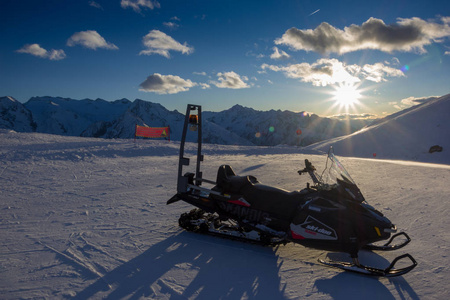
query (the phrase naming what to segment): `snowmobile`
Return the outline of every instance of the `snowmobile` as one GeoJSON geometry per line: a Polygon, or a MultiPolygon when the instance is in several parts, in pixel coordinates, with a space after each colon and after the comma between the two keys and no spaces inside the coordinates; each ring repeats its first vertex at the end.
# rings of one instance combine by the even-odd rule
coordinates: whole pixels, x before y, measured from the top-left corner
{"type": "Polygon", "coordinates": [[[407,273],[416,267],[417,261],[409,254],[404,254],[395,258],[386,269],[367,266],[360,263],[357,255],[361,249],[385,251],[402,248],[412,240],[405,232],[396,233],[398,229],[380,212],[368,204],[355,182],[334,154],[331,147],[328,154],[325,169],[320,175],[311,162],[306,158],[304,168],[298,171],[300,175],[308,172],[313,182],[300,191],[287,191],[280,188],[262,184],[253,176],[237,176],[230,165],[221,165],[218,170],[216,181],[204,179],[200,166],[204,158],[202,154],[202,115],[201,106],[188,103],[180,146],[177,188],[177,192],[166,204],[170,204],[182,200],[197,208],[182,214],[179,219],[179,225],[186,230],[264,245],[272,246],[291,242],[322,250],[349,253],[352,262],[319,259],[320,264],[363,274],[387,277],[399,276],[407,273]],[[185,157],[185,145],[188,129],[197,132],[197,149],[195,173],[189,172],[183,173],[183,166],[189,166],[190,159],[185,157]],[[375,244],[383,240],[388,240],[383,244],[375,244]],[[210,184],[211,188],[205,187],[201,184],[210,184]],[[401,268],[395,268],[399,263],[401,268]]]}

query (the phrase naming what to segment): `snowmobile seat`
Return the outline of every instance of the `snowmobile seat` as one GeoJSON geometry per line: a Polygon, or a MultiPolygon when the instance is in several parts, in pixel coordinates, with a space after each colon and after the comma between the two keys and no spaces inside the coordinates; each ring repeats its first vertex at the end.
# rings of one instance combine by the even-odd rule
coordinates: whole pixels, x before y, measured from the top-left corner
{"type": "Polygon", "coordinates": [[[221,165],[218,170],[216,182],[218,188],[224,192],[231,193],[239,193],[246,186],[250,186],[256,183],[258,183],[257,179],[253,176],[240,176],[236,175],[231,166],[227,165],[221,165]]]}
{"type": "Polygon", "coordinates": [[[242,194],[245,199],[251,204],[253,208],[265,211],[268,211],[282,219],[289,219],[299,206],[304,204],[306,200],[304,194],[299,191],[288,191],[284,189],[266,185],[260,183],[256,183],[250,187],[243,189],[242,194]]]}
{"type": "Polygon", "coordinates": [[[305,197],[301,192],[297,191],[291,192],[280,188],[262,184],[253,176],[238,176],[229,165],[223,165],[219,167],[216,181],[218,189],[225,193],[232,193],[241,194],[252,206],[254,208],[265,211],[269,211],[281,218],[288,218],[295,212],[297,207],[305,202],[305,197]]]}

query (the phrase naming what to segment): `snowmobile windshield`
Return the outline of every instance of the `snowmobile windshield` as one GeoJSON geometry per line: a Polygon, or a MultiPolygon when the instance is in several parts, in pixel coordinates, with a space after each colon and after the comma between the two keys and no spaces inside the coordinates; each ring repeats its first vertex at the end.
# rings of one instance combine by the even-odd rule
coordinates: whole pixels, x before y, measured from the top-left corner
{"type": "Polygon", "coordinates": [[[327,185],[333,185],[339,183],[339,181],[343,181],[347,183],[357,185],[353,180],[350,175],[339,160],[337,158],[331,151],[329,151],[326,166],[321,176],[320,180],[322,184],[327,185]]]}
{"type": "Polygon", "coordinates": [[[333,153],[331,147],[328,153],[328,155],[326,164],[325,168],[320,177],[318,186],[320,190],[330,191],[336,189],[338,193],[347,198],[361,202],[365,200],[359,189],[356,184],[342,164],[338,159],[333,153]]]}

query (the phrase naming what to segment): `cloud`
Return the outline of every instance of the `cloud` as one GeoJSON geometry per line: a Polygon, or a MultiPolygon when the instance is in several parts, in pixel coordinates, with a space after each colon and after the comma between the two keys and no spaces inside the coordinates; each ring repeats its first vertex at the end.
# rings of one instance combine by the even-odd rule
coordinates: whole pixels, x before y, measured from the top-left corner
{"type": "Polygon", "coordinates": [[[160,4],[158,1],[144,0],[121,0],[121,7],[124,9],[131,7],[135,12],[140,13],[141,13],[142,9],[147,9],[147,8],[152,10],[155,8],[160,8],[160,4]]]}
{"type": "Polygon", "coordinates": [[[199,83],[199,84],[202,90],[203,89],[209,89],[210,87],[210,85],[206,83],[199,83]]]}
{"type": "Polygon", "coordinates": [[[96,8],[103,10],[103,7],[98,3],[94,1],[89,1],[89,5],[96,8]]]}
{"type": "Polygon", "coordinates": [[[98,48],[113,50],[117,50],[119,48],[113,44],[108,42],[96,31],[90,30],[86,30],[88,31],[83,31],[75,33],[67,40],[67,46],[73,46],[80,45],[87,48],[95,50],[98,48]]]}
{"type": "Polygon", "coordinates": [[[280,66],[264,64],[261,67],[262,70],[271,70],[277,72],[283,72],[287,78],[291,78],[300,79],[300,81],[310,83],[315,86],[326,86],[341,83],[354,84],[364,79],[376,82],[386,81],[386,77],[400,77],[405,76],[400,70],[387,66],[381,63],[377,63],[373,65],[366,64],[362,67],[355,65],[348,65],[336,59],[320,59],[311,64],[307,63],[296,64],[285,66],[280,66]]]}
{"type": "Polygon", "coordinates": [[[378,116],[374,114],[367,113],[355,114],[343,113],[345,114],[340,114],[331,116],[331,118],[336,118],[342,120],[361,120],[374,119],[378,118],[378,116]]]}
{"type": "Polygon", "coordinates": [[[311,16],[319,12],[320,10],[321,9],[317,9],[317,10],[308,15],[309,16],[311,16]]]}
{"type": "Polygon", "coordinates": [[[20,49],[16,50],[16,52],[21,53],[31,54],[31,55],[51,60],[61,60],[67,57],[63,49],[58,50],[52,49],[49,51],[43,48],[38,44],[27,44],[20,49]]]}
{"type": "Polygon", "coordinates": [[[336,53],[341,54],[366,49],[374,49],[386,52],[400,51],[411,52],[426,53],[424,46],[428,45],[434,42],[442,42],[442,39],[450,36],[450,17],[445,17],[441,18],[442,24],[432,22],[428,22],[416,17],[408,19],[399,18],[396,24],[391,25],[387,25],[381,20],[372,17],[361,25],[352,25],[343,29],[345,30],[338,29],[329,24],[324,22],[314,29],[301,30],[296,28],[288,29],[281,38],[275,40],[275,44],[280,45],[287,45],[296,50],[314,51],[321,53],[336,53]]]}
{"type": "Polygon", "coordinates": [[[146,80],[140,84],[140,91],[149,92],[154,92],[158,94],[175,94],[181,92],[188,91],[192,87],[199,85],[191,80],[186,80],[178,76],[170,75],[162,75],[158,73],[155,73],[149,76],[148,76],[146,80]]]}
{"type": "Polygon", "coordinates": [[[367,64],[363,66],[361,72],[362,76],[364,76],[366,80],[368,80],[379,83],[383,81],[387,81],[386,77],[400,77],[404,76],[404,74],[401,70],[390,67],[385,65],[381,63],[377,63],[373,65],[370,65],[367,64]]]}
{"type": "Polygon", "coordinates": [[[180,52],[184,54],[190,54],[194,51],[194,47],[189,47],[186,42],[182,44],[173,39],[173,38],[158,30],[151,30],[147,35],[143,37],[143,45],[148,49],[143,50],[138,54],[143,55],[147,55],[158,54],[170,59],[170,55],[169,51],[176,51],[180,52]]]}
{"type": "Polygon", "coordinates": [[[388,104],[399,110],[403,110],[407,108],[433,100],[439,98],[438,96],[430,96],[426,97],[411,97],[405,98],[400,101],[400,103],[396,102],[389,102],[388,104]]]}
{"type": "Polygon", "coordinates": [[[180,25],[173,22],[163,22],[163,25],[171,29],[177,29],[179,26],[180,25]]]}
{"type": "Polygon", "coordinates": [[[285,60],[283,59],[288,59],[291,57],[285,51],[281,50],[280,51],[277,47],[273,47],[274,53],[273,52],[270,56],[271,59],[280,59],[285,60]]]}
{"type": "Polygon", "coordinates": [[[435,99],[440,98],[436,96],[430,96],[428,97],[410,97],[403,99],[400,101],[402,105],[407,106],[412,106],[424,103],[435,99]]]}
{"type": "Polygon", "coordinates": [[[222,72],[217,73],[218,81],[211,81],[211,83],[220,88],[241,89],[251,87],[244,81],[248,81],[248,78],[245,76],[241,77],[236,73],[232,71],[230,72],[226,72],[222,73],[222,72]]]}

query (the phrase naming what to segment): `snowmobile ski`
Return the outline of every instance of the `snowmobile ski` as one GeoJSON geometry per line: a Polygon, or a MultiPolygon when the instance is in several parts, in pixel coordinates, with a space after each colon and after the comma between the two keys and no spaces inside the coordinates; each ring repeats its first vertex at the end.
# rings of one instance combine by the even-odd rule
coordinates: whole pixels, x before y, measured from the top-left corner
{"type": "Polygon", "coordinates": [[[353,258],[353,263],[330,260],[317,259],[319,262],[327,266],[347,271],[354,272],[361,274],[382,277],[391,277],[400,276],[405,274],[409,272],[417,266],[416,260],[409,254],[403,254],[403,255],[396,257],[386,269],[381,269],[367,266],[363,265],[359,262],[358,258],[353,258]],[[395,268],[396,263],[401,260],[408,258],[412,263],[411,265],[398,269],[395,268]]]}
{"type": "Polygon", "coordinates": [[[188,104],[180,145],[177,186],[177,193],[166,202],[170,205],[181,200],[197,208],[181,215],[179,219],[179,225],[189,231],[262,245],[271,246],[292,242],[307,247],[328,251],[348,253],[353,261],[348,262],[318,259],[321,264],[332,267],[367,275],[389,277],[404,275],[416,267],[417,263],[410,254],[403,254],[394,259],[386,269],[362,265],[357,257],[360,250],[391,251],[405,247],[412,239],[404,232],[397,233],[397,227],[383,214],[368,203],[353,179],[335,155],[330,147],[323,172],[319,174],[311,162],[305,158],[305,167],[297,172],[301,175],[308,173],[314,184],[307,183],[306,188],[294,191],[289,191],[276,187],[262,184],[256,177],[250,175],[238,176],[229,165],[220,165],[215,180],[205,179],[201,170],[201,164],[204,159],[202,152],[202,106],[188,104]],[[191,140],[196,140],[197,148],[195,169],[184,173],[182,168],[190,166],[190,159],[185,156],[185,144],[187,134],[195,134],[191,140]],[[404,267],[406,260],[412,261],[408,266],[404,267]]]}
{"type": "Polygon", "coordinates": [[[409,236],[404,232],[401,232],[394,235],[390,238],[388,242],[383,245],[379,245],[369,244],[364,246],[363,248],[369,250],[385,251],[389,251],[396,250],[402,248],[408,244],[411,240],[409,236]],[[403,241],[403,242],[399,244],[391,245],[391,244],[395,238],[400,237],[398,236],[403,236],[407,239],[403,241]]]}

